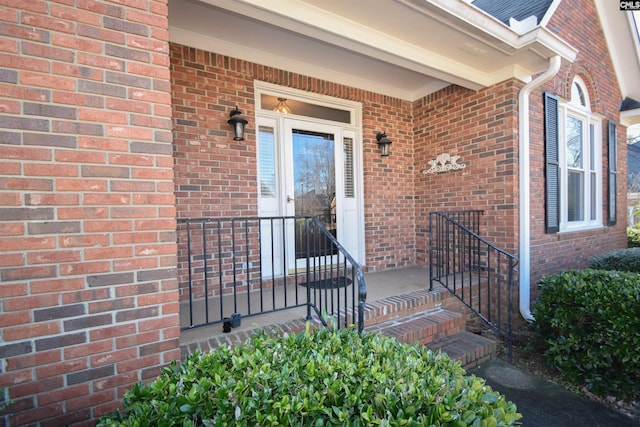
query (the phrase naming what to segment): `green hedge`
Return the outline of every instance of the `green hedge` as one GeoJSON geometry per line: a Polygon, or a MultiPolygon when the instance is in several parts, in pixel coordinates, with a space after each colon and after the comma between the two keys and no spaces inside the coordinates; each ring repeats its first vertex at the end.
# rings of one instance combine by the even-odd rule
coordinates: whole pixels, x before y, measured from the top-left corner
{"type": "Polygon", "coordinates": [[[475,376],[466,376],[459,363],[423,347],[403,345],[393,339],[370,334],[359,335],[353,330],[331,331],[323,329],[285,337],[258,334],[245,344],[232,349],[226,346],[207,354],[193,353],[179,366],[175,363],[165,369],[155,381],[147,385],[138,384],[125,394],[123,401],[124,413],[117,412],[102,418],[96,426],[220,426],[227,425],[250,426],[330,426],[510,426],[521,417],[514,405],[475,376]]]}
{"type": "Polygon", "coordinates": [[[632,227],[627,227],[627,243],[629,248],[640,247],[640,229],[636,226],[632,227]]]}
{"type": "Polygon", "coordinates": [[[628,271],[638,273],[640,273],[640,247],[636,248],[618,249],[593,258],[589,268],[601,270],[609,270],[628,271]]]}
{"type": "Polygon", "coordinates": [[[569,380],[580,385],[585,385],[593,392],[602,395],[614,395],[622,398],[633,399],[640,397],[640,324],[640,274],[627,272],[595,270],[567,271],[546,278],[540,281],[541,296],[533,308],[536,335],[546,344],[545,357],[548,363],[556,367],[569,380]]]}

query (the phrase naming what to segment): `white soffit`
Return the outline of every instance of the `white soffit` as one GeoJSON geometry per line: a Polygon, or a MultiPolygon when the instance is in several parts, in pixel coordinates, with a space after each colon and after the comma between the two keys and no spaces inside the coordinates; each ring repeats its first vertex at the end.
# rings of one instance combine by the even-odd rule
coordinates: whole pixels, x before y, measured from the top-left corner
{"type": "Polygon", "coordinates": [[[620,114],[620,122],[624,125],[628,127],[634,125],[640,125],[640,109],[634,109],[632,110],[622,111],[620,114]]]}
{"type": "Polygon", "coordinates": [[[525,81],[548,67],[548,58],[558,54],[571,62],[576,51],[541,26],[521,36],[478,9],[459,0],[169,0],[170,39],[174,42],[249,61],[412,101],[452,83],[475,90],[515,77],[525,81]]]}
{"type": "Polygon", "coordinates": [[[633,12],[620,11],[617,3],[613,3],[609,0],[596,0],[596,6],[602,22],[606,39],[621,91],[621,99],[630,98],[640,102],[640,60],[638,35],[633,17],[633,12]]]}

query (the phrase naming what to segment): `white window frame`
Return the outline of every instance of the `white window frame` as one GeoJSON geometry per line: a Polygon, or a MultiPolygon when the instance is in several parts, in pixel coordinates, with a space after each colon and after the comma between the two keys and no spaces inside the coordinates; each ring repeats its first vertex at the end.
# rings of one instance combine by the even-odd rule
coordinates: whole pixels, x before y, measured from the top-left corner
{"type": "Polygon", "coordinates": [[[572,84],[572,99],[560,103],[559,108],[559,140],[560,188],[560,232],[583,230],[603,227],[602,203],[603,197],[602,155],[602,117],[591,112],[589,97],[584,81],[580,77],[576,76],[572,84]],[[568,117],[576,118],[582,122],[582,152],[584,157],[582,162],[583,180],[582,208],[583,212],[583,219],[579,221],[569,221],[569,186],[568,182],[570,169],[567,163],[567,133],[566,129],[568,117]],[[595,200],[592,200],[592,183],[591,176],[595,174],[595,200]],[[581,90],[583,97],[576,97],[575,84],[581,90]],[[591,149],[591,132],[593,132],[593,153],[591,149]],[[595,218],[590,214],[595,203],[595,218]]]}

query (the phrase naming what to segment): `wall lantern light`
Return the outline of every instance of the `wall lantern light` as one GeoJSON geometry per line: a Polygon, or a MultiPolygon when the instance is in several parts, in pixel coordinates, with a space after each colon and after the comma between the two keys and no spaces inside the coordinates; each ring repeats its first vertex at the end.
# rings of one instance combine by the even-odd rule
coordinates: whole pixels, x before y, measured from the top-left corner
{"type": "Polygon", "coordinates": [[[378,146],[380,150],[381,154],[381,156],[389,156],[390,152],[389,153],[389,148],[392,143],[392,141],[388,139],[386,133],[382,132],[378,132],[376,136],[378,146]]]}
{"type": "Polygon", "coordinates": [[[244,141],[244,127],[248,122],[241,113],[236,105],[235,109],[230,112],[230,118],[227,122],[234,128],[234,140],[239,141],[244,141]]]}

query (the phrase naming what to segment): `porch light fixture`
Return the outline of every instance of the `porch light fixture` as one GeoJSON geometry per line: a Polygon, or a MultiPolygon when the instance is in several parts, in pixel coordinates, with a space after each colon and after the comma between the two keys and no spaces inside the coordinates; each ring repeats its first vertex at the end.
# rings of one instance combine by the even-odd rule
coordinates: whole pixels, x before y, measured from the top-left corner
{"type": "Polygon", "coordinates": [[[382,132],[378,132],[376,136],[378,146],[380,150],[381,154],[381,156],[389,156],[390,152],[389,153],[389,148],[392,143],[392,141],[387,137],[386,133],[382,132]]]}
{"type": "Polygon", "coordinates": [[[227,122],[234,128],[234,141],[244,141],[244,126],[249,123],[245,118],[240,111],[236,105],[235,109],[230,112],[230,118],[227,122]]]}
{"type": "Polygon", "coordinates": [[[282,97],[278,97],[278,103],[274,109],[273,110],[273,111],[284,114],[291,114],[291,109],[286,102],[287,100],[288,99],[282,97]]]}

